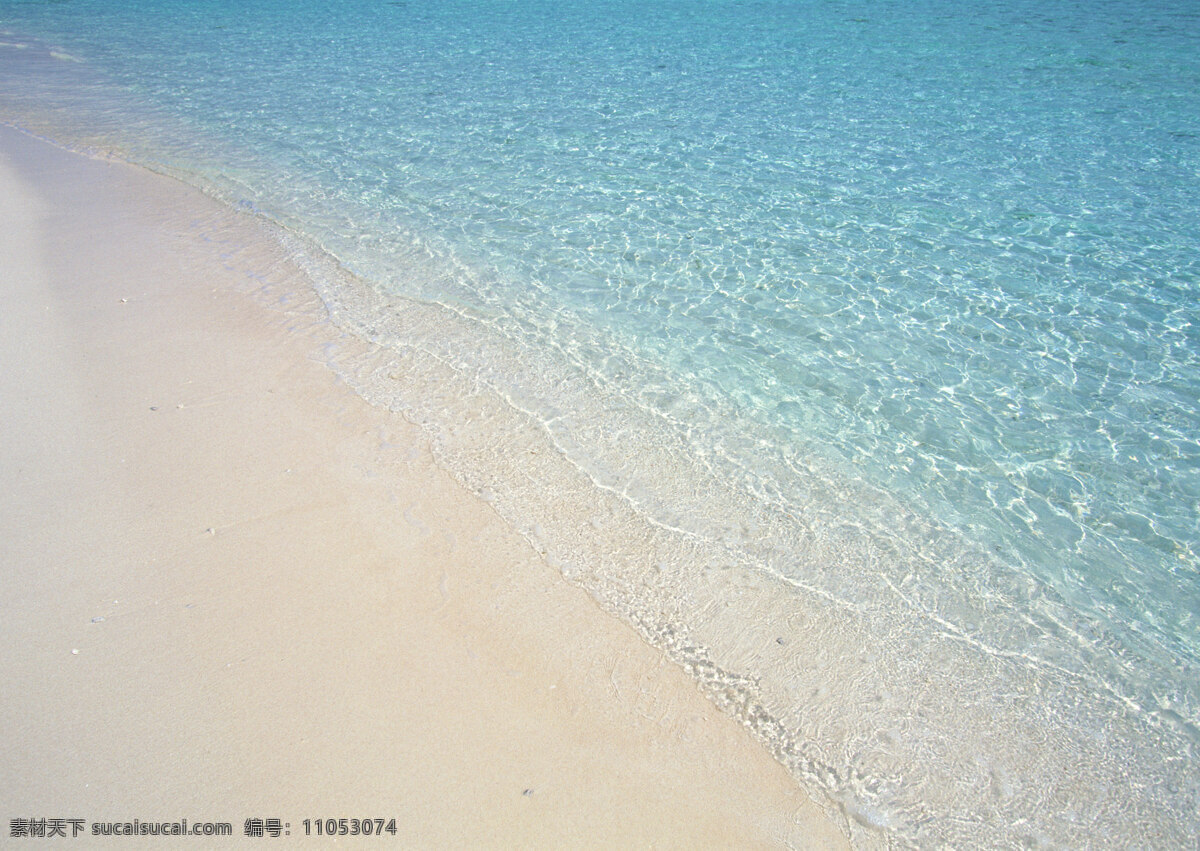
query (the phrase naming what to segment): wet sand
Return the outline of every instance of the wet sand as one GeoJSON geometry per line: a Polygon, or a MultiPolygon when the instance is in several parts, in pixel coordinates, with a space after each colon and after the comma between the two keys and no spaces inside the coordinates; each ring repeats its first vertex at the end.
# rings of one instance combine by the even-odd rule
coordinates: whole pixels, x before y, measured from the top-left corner
{"type": "Polygon", "coordinates": [[[7,818],[230,822],[239,847],[246,818],[278,818],[302,837],[304,818],[395,818],[396,842],[411,846],[636,847],[839,847],[845,833],[736,722],[710,704],[686,675],[542,561],[531,546],[433,463],[425,434],[395,414],[372,407],[341,384],[326,363],[330,355],[370,357],[368,345],[337,332],[304,277],[261,225],[177,181],[126,165],[70,153],[0,126],[0,407],[0,637],[3,641],[0,762],[7,818]]]}

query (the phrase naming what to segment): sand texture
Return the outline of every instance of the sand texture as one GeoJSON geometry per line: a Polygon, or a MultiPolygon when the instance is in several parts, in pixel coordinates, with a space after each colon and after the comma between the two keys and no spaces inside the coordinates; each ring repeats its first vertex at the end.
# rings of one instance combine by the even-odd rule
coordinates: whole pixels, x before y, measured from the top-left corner
{"type": "Polygon", "coordinates": [[[4,817],[231,822],[240,848],[245,818],[281,818],[300,839],[303,818],[395,817],[395,840],[358,840],[365,847],[837,847],[844,834],[741,727],[705,700],[690,679],[543,562],[527,543],[433,463],[425,435],[400,417],[368,405],[337,381],[326,356],[367,346],[336,331],[302,276],[260,225],[179,182],[129,166],[72,154],[8,128],[0,128],[0,637],[3,641],[0,770],[4,817]]]}

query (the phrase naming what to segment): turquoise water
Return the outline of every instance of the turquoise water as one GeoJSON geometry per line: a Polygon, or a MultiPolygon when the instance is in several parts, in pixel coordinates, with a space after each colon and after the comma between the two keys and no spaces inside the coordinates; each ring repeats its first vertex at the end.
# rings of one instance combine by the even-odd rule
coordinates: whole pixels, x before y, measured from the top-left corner
{"type": "Polygon", "coordinates": [[[363,394],[428,426],[442,463],[531,539],[554,565],[689,669],[716,701],[741,717],[800,780],[846,812],[861,837],[922,844],[1189,845],[1200,830],[1200,7],[1168,2],[484,2],[16,2],[0,0],[0,118],[80,147],[112,148],[285,225],[339,324],[381,346],[372,362],[329,361],[363,394]]]}

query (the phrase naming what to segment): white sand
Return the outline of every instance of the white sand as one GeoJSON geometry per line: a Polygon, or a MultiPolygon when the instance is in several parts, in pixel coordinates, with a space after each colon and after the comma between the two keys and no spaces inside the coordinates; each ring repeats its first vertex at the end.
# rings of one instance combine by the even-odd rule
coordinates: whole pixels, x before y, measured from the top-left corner
{"type": "Polygon", "coordinates": [[[688,677],[542,562],[528,544],[435,466],[419,430],[351,394],[319,359],[324,345],[356,346],[328,324],[321,304],[258,226],[178,182],[131,167],[77,156],[0,127],[0,641],[0,785],[6,839],[12,818],[232,822],[238,848],[245,818],[281,818],[298,838],[304,818],[395,817],[396,842],[360,839],[361,846],[837,847],[844,834],[738,724],[708,703],[688,677]]]}

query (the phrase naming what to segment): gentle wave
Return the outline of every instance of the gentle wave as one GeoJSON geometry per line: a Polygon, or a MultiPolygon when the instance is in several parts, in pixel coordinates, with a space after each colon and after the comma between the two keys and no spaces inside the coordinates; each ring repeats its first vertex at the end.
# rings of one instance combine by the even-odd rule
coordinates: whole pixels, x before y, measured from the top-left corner
{"type": "Polygon", "coordinates": [[[624,6],[360,5],[333,20],[323,4],[262,5],[233,21],[215,4],[150,13],[98,1],[23,13],[19,64],[0,52],[11,119],[84,147],[111,148],[275,221],[341,326],[375,343],[370,359],[329,363],[366,397],[427,426],[439,461],[519,528],[563,573],[687,668],[718,703],[739,716],[796,775],[840,804],[861,834],[924,844],[1185,844],[1197,829],[1196,747],[1200,747],[1200,342],[1196,323],[1200,85],[1191,18],[1149,4],[992,6],[947,16],[933,3],[902,14],[853,3],[798,12],[785,4],[664,5],[639,18],[624,6]],[[86,62],[54,61],[48,44],[86,62]]]}

